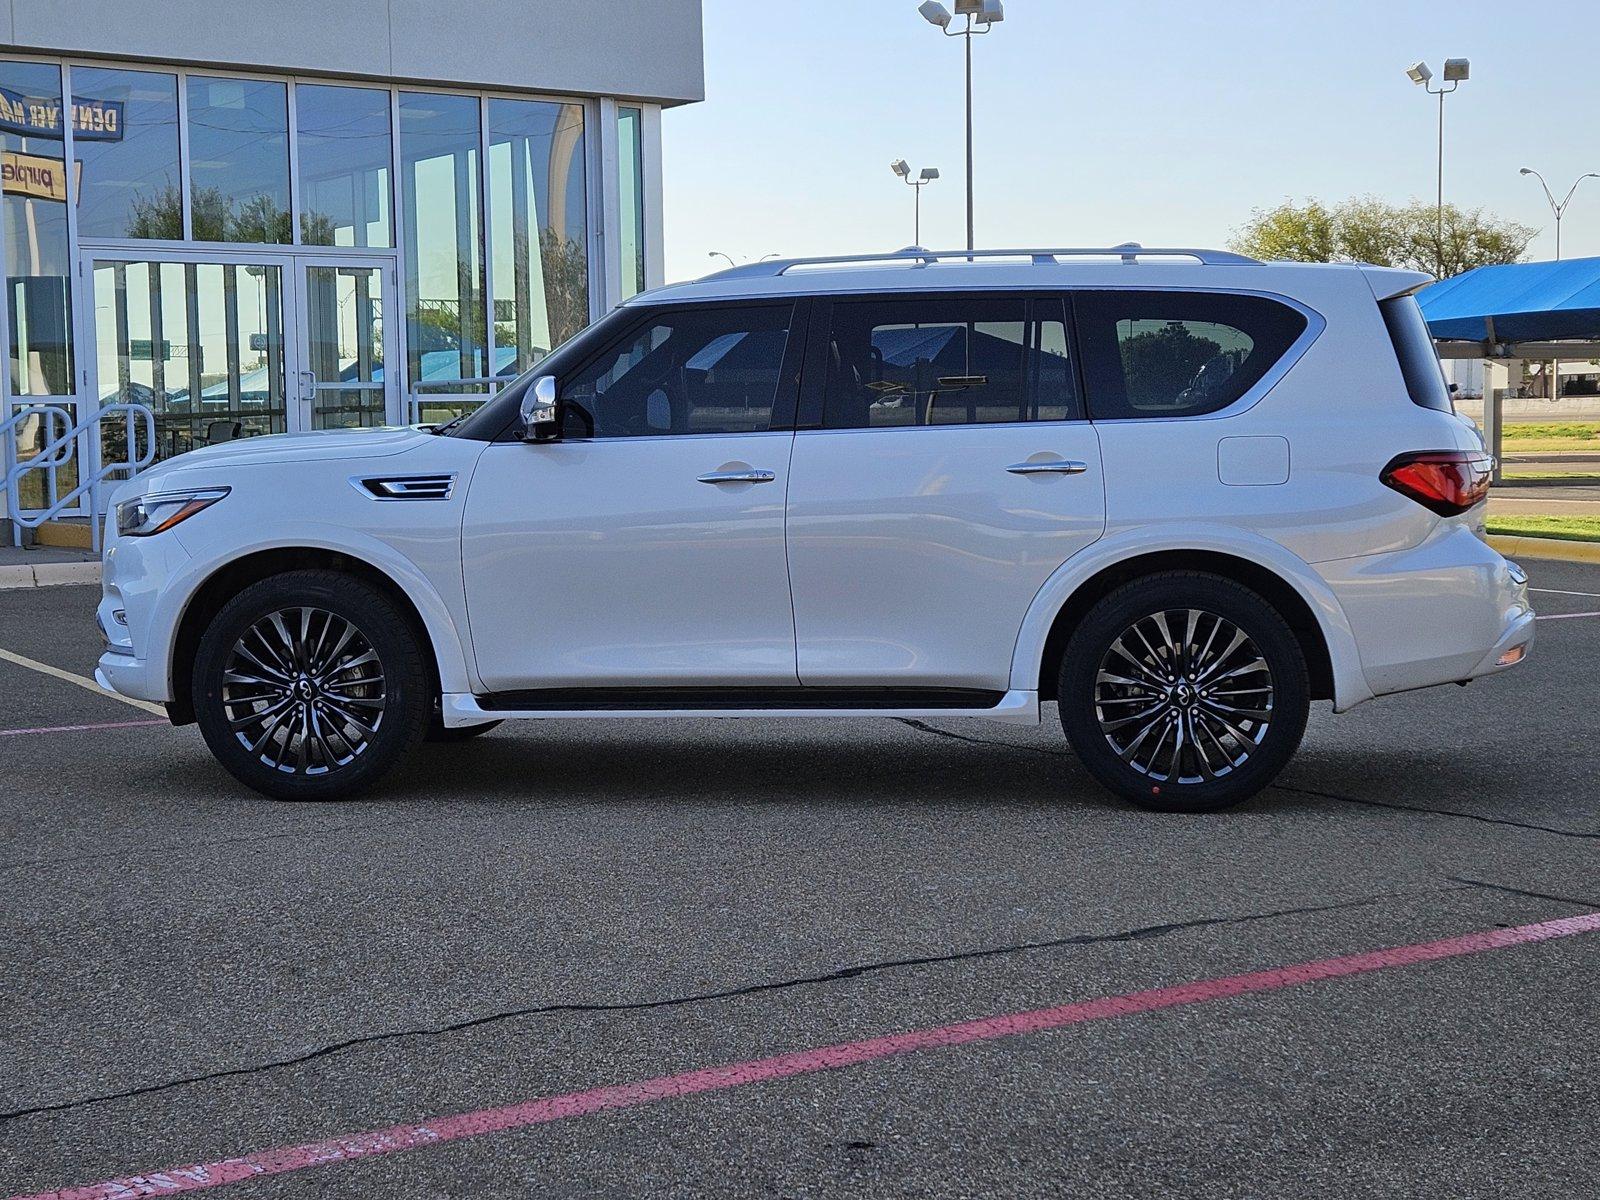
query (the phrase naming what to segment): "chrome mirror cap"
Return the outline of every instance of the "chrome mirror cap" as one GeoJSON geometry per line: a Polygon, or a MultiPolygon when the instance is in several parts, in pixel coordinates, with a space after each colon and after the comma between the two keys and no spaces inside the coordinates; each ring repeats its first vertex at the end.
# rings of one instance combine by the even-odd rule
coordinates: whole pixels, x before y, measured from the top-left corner
{"type": "Polygon", "coordinates": [[[555,377],[546,375],[536,378],[522,398],[519,413],[523,427],[522,440],[526,442],[546,442],[559,440],[560,432],[559,408],[555,377]]]}

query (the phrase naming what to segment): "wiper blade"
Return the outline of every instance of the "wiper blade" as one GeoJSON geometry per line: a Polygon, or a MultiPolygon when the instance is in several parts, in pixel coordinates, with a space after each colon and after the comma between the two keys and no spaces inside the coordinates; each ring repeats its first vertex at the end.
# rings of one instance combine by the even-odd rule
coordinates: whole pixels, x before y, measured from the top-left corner
{"type": "Polygon", "coordinates": [[[462,413],[443,424],[430,427],[430,432],[437,436],[442,436],[466,419],[467,413],[462,413]]]}

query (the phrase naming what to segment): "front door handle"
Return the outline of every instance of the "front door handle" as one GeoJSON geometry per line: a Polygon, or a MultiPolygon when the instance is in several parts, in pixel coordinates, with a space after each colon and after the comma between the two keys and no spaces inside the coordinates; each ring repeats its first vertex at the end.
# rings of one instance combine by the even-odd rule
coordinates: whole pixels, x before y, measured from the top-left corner
{"type": "Polygon", "coordinates": [[[1020,475],[1053,474],[1075,475],[1085,473],[1089,467],[1085,462],[1073,460],[1047,460],[1016,463],[1006,468],[1008,472],[1020,475]]]}
{"type": "Polygon", "coordinates": [[[705,484],[764,483],[776,481],[775,472],[763,470],[749,470],[747,471],[723,471],[707,473],[698,477],[697,481],[705,484]]]}

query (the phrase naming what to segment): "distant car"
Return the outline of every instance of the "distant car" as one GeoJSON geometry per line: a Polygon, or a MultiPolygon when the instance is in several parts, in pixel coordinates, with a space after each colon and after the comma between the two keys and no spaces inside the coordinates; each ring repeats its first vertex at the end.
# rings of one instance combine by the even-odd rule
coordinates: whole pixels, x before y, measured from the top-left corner
{"type": "Polygon", "coordinates": [[[175,723],[196,722],[221,763],[247,785],[284,799],[348,798],[386,774],[420,741],[470,737],[508,718],[684,716],[976,717],[1035,724],[1050,700],[1083,764],[1107,788],[1146,808],[1204,812],[1235,803],[1269,785],[1297,749],[1314,699],[1343,711],[1379,695],[1476,678],[1520,662],[1535,634],[1523,575],[1482,537],[1491,462],[1471,424],[1457,417],[1413,293],[1428,277],[1379,267],[1265,264],[1221,252],[1117,249],[940,255],[917,251],[871,259],[765,262],[637,296],[553,353],[469,416],[444,426],[244,438],[187,453],[120,487],[108,522],[99,681],[123,695],[165,703],[175,723]]]}

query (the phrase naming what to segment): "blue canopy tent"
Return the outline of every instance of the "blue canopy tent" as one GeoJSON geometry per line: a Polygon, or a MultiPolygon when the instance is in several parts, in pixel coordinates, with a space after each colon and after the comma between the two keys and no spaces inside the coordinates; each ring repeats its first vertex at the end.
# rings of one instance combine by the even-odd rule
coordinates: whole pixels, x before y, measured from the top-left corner
{"type": "MultiPolygon", "coordinates": [[[[1442,358],[1483,358],[1506,362],[1531,360],[1551,363],[1552,398],[1558,385],[1558,360],[1600,357],[1600,257],[1582,259],[1484,266],[1426,287],[1417,299],[1442,358]]],[[[1484,401],[1484,436],[1497,461],[1496,478],[1500,477],[1502,397],[1486,385],[1484,401]]]]}
{"type": "Polygon", "coordinates": [[[1559,261],[1511,264],[1480,267],[1429,286],[1419,294],[1418,301],[1435,339],[1477,342],[1493,345],[1573,339],[1591,341],[1600,339],[1600,257],[1559,261]]]}

